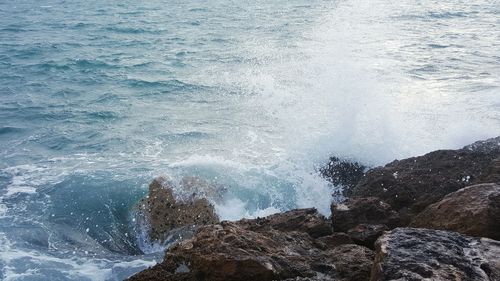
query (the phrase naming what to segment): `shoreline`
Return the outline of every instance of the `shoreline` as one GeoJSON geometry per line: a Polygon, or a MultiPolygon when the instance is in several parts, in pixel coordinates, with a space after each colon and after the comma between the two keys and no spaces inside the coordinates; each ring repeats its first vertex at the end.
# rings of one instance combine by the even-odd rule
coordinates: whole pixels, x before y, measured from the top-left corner
{"type": "Polygon", "coordinates": [[[193,184],[193,198],[178,200],[173,196],[167,182],[158,177],[152,182],[148,199],[139,203],[146,218],[150,218],[152,237],[158,240],[163,235],[188,227],[187,234],[166,251],[164,261],[133,276],[127,280],[396,280],[500,280],[500,156],[500,137],[474,143],[457,150],[439,150],[420,156],[391,162],[384,166],[368,169],[358,163],[351,163],[334,157],[321,171],[328,180],[344,186],[345,202],[331,204],[331,218],[326,218],[314,209],[297,209],[261,218],[219,222],[213,208],[200,191],[200,182],[193,184]]]}

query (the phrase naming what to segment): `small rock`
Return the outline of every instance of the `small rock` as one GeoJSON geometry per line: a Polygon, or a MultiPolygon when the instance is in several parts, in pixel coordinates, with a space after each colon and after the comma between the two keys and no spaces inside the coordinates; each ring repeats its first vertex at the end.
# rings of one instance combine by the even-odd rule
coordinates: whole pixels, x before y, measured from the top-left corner
{"type": "Polygon", "coordinates": [[[206,198],[192,198],[187,201],[182,201],[174,199],[173,191],[169,184],[164,178],[158,177],[149,185],[149,195],[138,203],[139,212],[144,215],[146,220],[150,227],[149,235],[152,240],[162,240],[171,231],[178,228],[186,226],[212,224],[220,222],[216,214],[213,207],[206,198]]]}
{"type": "Polygon", "coordinates": [[[417,227],[448,230],[459,232],[470,236],[485,237],[500,240],[500,185],[494,183],[469,186],[449,194],[440,201],[429,206],[412,220],[411,226],[417,227]]]}
{"type": "Polygon", "coordinates": [[[366,224],[385,225],[391,228],[398,226],[400,222],[398,213],[392,210],[391,206],[375,197],[366,197],[362,198],[350,198],[345,204],[332,204],[331,210],[332,212],[332,218],[333,228],[335,232],[346,232],[360,224],[366,224]]]}
{"type": "Polygon", "coordinates": [[[329,252],[335,266],[337,279],[336,280],[354,281],[361,280],[369,280],[374,257],[374,252],[363,246],[352,244],[345,244],[334,248],[334,249],[329,252]]]}
{"type": "Polygon", "coordinates": [[[237,222],[236,223],[240,226],[253,231],[271,230],[272,229],[286,232],[291,231],[296,231],[308,233],[311,237],[316,238],[332,234],[333,232],[330,221],[322,215],[314,208],[308,208],[304,209],[296,209],[289,211],[268,216],[264,218],[250,219],[243,219],[237,222]]]}
{"type": "Polygon", "coordinates": [[[347,233],[352,240],[357,244],[367,247],[374,250],[374,242],[386,231],[390,229],[385,225],[361,224],[349,230],[347,233]]]}
{"type": "Polygon", "coordinates": [[[332,249],[338,246],[345,244],[354,244],[354,242],[346,233],[338,232],[339,233],[334,233],[330,235],[318,238],[314,241],[316,246],[321,249],[325,250],[326,249],[332,249]]]}

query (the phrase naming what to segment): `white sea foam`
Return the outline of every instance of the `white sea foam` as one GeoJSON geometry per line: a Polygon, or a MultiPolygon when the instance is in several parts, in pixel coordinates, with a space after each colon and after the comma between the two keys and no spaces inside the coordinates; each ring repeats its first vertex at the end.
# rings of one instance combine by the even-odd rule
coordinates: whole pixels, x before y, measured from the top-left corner
{"type": "Polygon", "coordinates": [[[47,271],[56,270],[66,278],[70,280],[74,280],[87,279],[99,281],[110,280],[117,280],[113,275],[113,271],[123,268],[146,268],[155,264],[154,260],[133,259],[128,261],[117,261],[104,258],[98,258],[77,256],[60,258],[49,254],[34,250],[24,250],[17,247],[9,240],[5,233],[0,232],[0,245],[2,249],[0,252],[0,261],[3,265],[2,272],[3,280],[17,280],[28,277],[40,277],[42,273],[47,275],[47,271]],[[20,262],[33,265],[31,269],[19,272],[17,267],[20,262]]]}

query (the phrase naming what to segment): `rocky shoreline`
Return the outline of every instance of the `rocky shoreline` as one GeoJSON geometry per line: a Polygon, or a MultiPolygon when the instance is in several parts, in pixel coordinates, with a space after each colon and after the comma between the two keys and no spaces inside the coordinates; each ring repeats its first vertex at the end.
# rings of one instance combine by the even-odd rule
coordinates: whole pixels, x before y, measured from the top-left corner
{"type": "Polygon", "coordinates": [[[177,242],[166,251],[164,261],[129,278],[131,280],[362,280],[500,280],[500,137],[470,144],[459,150],[438,150],[425,155],[392,162],[382,167],[369,169],[358,163],[353,163],[332,157],[331,162],[320,171],[331,183],[344,185],[345,202],[331,204],[331,218],[326,218],[313,209],[299,209],[255,219],[243,219],[235,222],[219,221],[213,208],[196,186],[205,186],[197,182],[188,186],[193,189],[192,196],[180,200],[173,197],[168,181],[162,178],[155,179],[151,185],[149,197],[139,202],[138,210],[151,225],[150,237],[161,241],[171,231],[188,227],[191,234],[177,242]]]}

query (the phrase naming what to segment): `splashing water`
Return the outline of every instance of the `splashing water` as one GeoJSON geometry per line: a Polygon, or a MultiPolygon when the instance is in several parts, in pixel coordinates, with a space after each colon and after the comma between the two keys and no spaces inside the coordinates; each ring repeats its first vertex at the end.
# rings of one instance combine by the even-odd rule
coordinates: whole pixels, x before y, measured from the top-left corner
{"type": "Polygon", "coordinates": [[[186,176],[195,176],[228,189],[225,200],[216,203],[216,211],[224,219],[260,216],[297,207],[315,207],[328,216],[333,188],[318,175],[316,169],[332,155],[350,158],[371,165],[379,165],[391,160],[420,154],[439,148],[456,148],[478,139],[500,135],[500,56],[499,4],[495,1],[482,0],[473,4],[454,1],[394,1],[382,0],[348,1],[211,1],[205,4],[194,1],[148,1],[87,1],[79,3],[56,0],[39,2],[27,0],[0,4],[0,280],[120,280],[154,263],[162,254],[149,246],[141,244],[131,214],[134,205],[147,191],[147,183],[157,175],[169,175],[176,183],[186,176]]]}

